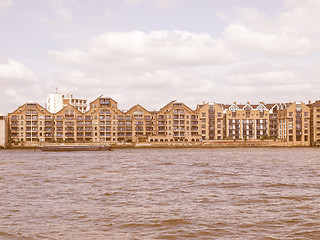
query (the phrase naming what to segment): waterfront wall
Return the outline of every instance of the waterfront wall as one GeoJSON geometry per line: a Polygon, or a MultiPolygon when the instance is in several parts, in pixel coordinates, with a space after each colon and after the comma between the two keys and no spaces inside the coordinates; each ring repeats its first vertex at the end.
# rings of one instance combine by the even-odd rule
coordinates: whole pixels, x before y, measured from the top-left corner
{"type": "MultiPolygon", "coordinates": [[[[164,143],[162,142],[152,143],[148,142],[140,143],[115,143],[111,144],[113,148],[220,148],[255,147],[295,147],[288,142],[283,141],[263,140],[257,140],[247,141],[241,140],[237,141],[229,140],[222,141],[207,141],[194,143],[188,142],[168,142],[164,143]]],[[[14,145],[10,148],[20,149],[18,148],[36,148],[45,145],[54,145],[59,146],[74,145],[78,146],[85,145],[97,145],[97,143],[49,143],[23,142],[18,145],[14,145]]]]}

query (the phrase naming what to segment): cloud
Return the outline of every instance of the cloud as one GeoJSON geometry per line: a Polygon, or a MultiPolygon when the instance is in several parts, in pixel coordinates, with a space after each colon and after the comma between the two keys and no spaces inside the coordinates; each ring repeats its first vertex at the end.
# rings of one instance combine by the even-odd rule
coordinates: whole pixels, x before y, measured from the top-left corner
{"type": "Polygon", "coordinates": [[[139,69],[148,69],[173,68],[194,66],[217,65],[230,63],[237,60],[237,54],[230,50],[223,40],[212,38],[208,33],[198,34],[182,31],[152,31],[148,33],[137,31],[132,32],[111,32],[103,34],[93,39],[85,50],[75,49],[69,49],[63,52],[55,50],[48,53],[51,57],[64,64],[70,64],[91,66],[104,68],[113,67],[119,67],[123,69],[128,69],[132,68],[139,69]]]}
{"type": "Polygon", "coordinates": [[[229,98],[233,95],[236,100],[241,100],[242,102],[251,101],[259,102],[257,100],[268,102],[290,101],[307,100],[311,98],[316,98],[320,89],[315,77],[316,71],[310,71],[308,76],[305,74],[308,69],[295,68],[291,66],[282,65],[266,62],[259,63],[251,62],[249,63],[242,63],[232,69],[225,75],[221,77],[220,81],[224,83],[222,87],[225,91],[226,95],[225,97],[229,98]]]}
{"type": "Polygon", "coordinates": [[[270,56],[299,57],[311,55],[320,50],[320,31],[318,27],[320,23],[320,17],[318,13],[320,9],[319,1],[311,0],[306,1],[286,0],[286,10],[275,16],[271,16],[264,14],[256,9],[252,8],[245,9],[237,8],[237,18],[225,28],[223,35],[228,42],[237,49],[263,53],[270,56]]]}
{"type": "Polygon", "coordinates": [[[175,7],[179,4],[177,3],[181,0],[123,0],[126,2],[136,4],[145,3],[149,3],[156,6],[162,8],[175,7]]]}
{"type": "MultiPolygon", "coordinates": [[[[69,9],[70,5],[74,5],[77,3],[76,0],[48,0],[49,5],[53,8],[55,14],[59,19],[63,21],[68,22],[73,20],[73,16],[70,11],[69,9]]],[[[49,23],[54,22],[52,19],[48,18],[46,18],[45,21],[49,23]]]]}
{"type": "Polygon", "coordinates": [[[0,57],[0,79],[1,83],[0,94],[0,111],[4,113],[13,111],[15,109],[26,102],[33,100],[34,101],[41,99],[44,95],[46,90],[46,84],[39,79],[36,75],[33,70],[29,68],[22,63],[5,57],[0,57]]]}
{"type": "Polygon", "coordinates": [[[0,10],[4,10],[9,8],[14,4],[13,0],[0,0],[0,10]]]}
{"type": "Polygon", "coordinates": [[[25,65],[19,62],[15,61],[11,59],[1,57],[0,60],[0,78],[2,83],[18,84],[23,83],[31,83],[38,82],[38,80],[33,71],[25,66],[25,65]]]}

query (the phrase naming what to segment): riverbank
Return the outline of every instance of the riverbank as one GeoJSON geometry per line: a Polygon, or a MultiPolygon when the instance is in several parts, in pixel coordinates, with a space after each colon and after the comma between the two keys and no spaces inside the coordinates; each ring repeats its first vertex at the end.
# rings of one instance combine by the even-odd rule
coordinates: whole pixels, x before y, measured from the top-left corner
{"type": "MultiPolygon", "coordinates": [[[[210,141],[198,142],[153,142],[125,143],[116,143],[104,144],[116,149],[119,148],[237,148],[274,147],[310,147],[308,146],[293,145],[291,142],[268,140],[215,140],[210,141]]],[[[8,147],[7,149],[35,149],[41,146],[67,146],[74,145],[78,146],[89,145],[96,145],[100,143],[40,143],[25,143],[18,145],[13,145],[8,147]]]]}

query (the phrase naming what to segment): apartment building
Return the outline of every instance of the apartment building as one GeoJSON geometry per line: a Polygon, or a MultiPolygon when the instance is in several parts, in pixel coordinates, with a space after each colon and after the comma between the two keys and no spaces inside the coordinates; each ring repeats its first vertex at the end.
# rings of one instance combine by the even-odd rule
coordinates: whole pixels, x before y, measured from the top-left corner
{"type": "Polygon", "coordinates": [[[290,143],[294,146],[310,146],[310,114],[311,112],[309,107],[305,104],[301,102],[295,102],[293,103],[280,104],[280,109],[278,115],[279,123],[278,138],[279,138],[290,143]]]}
{"type": "Polygon", "coordinates": [[[49,94],[47,99],[46,102],[46,108],[49,112],[54,113],[58,112],[59,111],[63,108],[63,95],[59,93],[51,93],[53,94],[49,94]]]}
{"type": "Polygon", "coordinates": [[[230,105],[222,105],[224,112],[226,120],[226,138],[238,140],[260,139],[269,138],[270,135],[269,130],[269,110],[263,102],[258,105],[253,105],[248,102],[244,105],[239,105],[234,103],[230,105]]]}
{"type": "Polygon", "coordinates": [[[87,101],[86,99],[76,98],[71,94],[64,95],[60,93],[52,93],[54,94],[49,94],[49,95],[46,102],[46,108],[49,112],[54,113],[56,113],[66,106],[70,105],[77,109],[78,110],[83,113],[87,111],[87,101]]]}
{"type": "Polygon", "coordinates": [[[199,126],[198,115],[200,114],[194,111],[183,103],[176,100],[169,103],[156,112],[154,112],[154,128],[153,135],[148,138],[150,142],[157,142],[190,141],[194,141],[201,142],[201,136],[199,133],[199,126]]]}
{"type": "Polygon", "coordinates": [[[76,98],[72,95],[74,94],[66,94],[68,95],[63,95],[63,107],[70,105],[74,107],[81,112],[84,113],[88,110],[87,107],[87,100],[85,99],[80,98],[76,98]]]}
{"type": "Polygon", "coordinates": [[[308,106],[310,109],[310,137],[311,145],[314,146],[320,146],[320,102],[319,100],[312,104],[310,100],[308,106]]]}
{"type": "Polygon", "coordinates": [[[36,103],[26,103],[8,115],[8,122],[10,133],[10,141],[14,144],[25,142],[33,143],[42,142],[95,142],[99,143],[136,142],[196,142],[227,139],[242,140],[267,139],[279,139],[290,143],[295,146],[307,146],[311,144],[316,145],[320,140],[320,101],[307,105],[301,102],[289,103],[266,104],[262,102],[258,104],[240,104],[234,103],[229,105],[214,103],[205,103],[197,105],[196,110],[192,109],[180,101],[172,101],[157,111],[149,111],[138,104],[126,111],[119,110],[117,102],[111,98],[105,97],[99,97],[90,103],[90,110],[83,112],[70,104],[53,114],[36,103]]]}
{"type": "Polygon", "coordinates": [[[54,124],[53,115],[47,110],[38,104],[36,103],[26,103],[11,113],[8,114],[9,127],[10,131],[10,138],[12,143],[26,142],[30,142],[49,141],[53,139],[54,129],[54,124]]]}
{"type": "Polygon", "coordinates": [[[5,116],[0,116],[0,148],[5,148],[7,147],[8,139],[8,128],[7,117],[5,116]]]}
{"type": "Polygon", "coordinates": [[[267,109],[269,109],[269,137],[272,139],[277,139],[278,137],[278,123],[279,125],[278,118],[278,113],[280,108],[280,104],[276,103],[274,104],[266,104],[267,109]]]}
{"type": "Polygon", "coordinates": [[[198,134],[201,136],[202,140],[221,140],[225,138],[225,119],[223,111],[224,111],[220,104],[214,103],[203,103],[202,105],[198,105],[196,110],[194,111],[196,112],[199,119],[198,130],[199,128],[198,134]]]}

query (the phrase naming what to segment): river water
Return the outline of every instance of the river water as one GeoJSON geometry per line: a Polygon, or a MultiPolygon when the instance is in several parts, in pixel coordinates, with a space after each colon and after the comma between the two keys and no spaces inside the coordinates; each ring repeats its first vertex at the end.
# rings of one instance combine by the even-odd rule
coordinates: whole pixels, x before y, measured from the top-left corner
{"type": "Polygon", "coordinates": [[[101,239],[260,239],[320,239],[320,148],[238,148],[236,149],[121,149],[110,152],[69,152],[61,153],[26,150],[0,150],[0,239],[82,239],[86,240],[101,239]]]}

